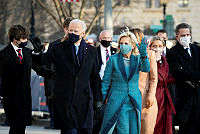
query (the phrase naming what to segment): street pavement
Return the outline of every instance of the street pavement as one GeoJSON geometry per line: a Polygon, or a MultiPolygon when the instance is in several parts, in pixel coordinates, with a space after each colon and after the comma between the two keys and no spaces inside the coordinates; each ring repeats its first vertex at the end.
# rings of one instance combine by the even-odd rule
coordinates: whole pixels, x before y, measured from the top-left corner
{"type": "MultiPolygon", "coordinates": [[[[49,129],[44,129],[44,127],[40,126],[30,126],[26,128],[26,134],[60,134],[60,131],[59,130],[49,129]]],[[[0,126],[0,134],[8,134],[9,130],[9,127],[6,127],[0,126]]]]}

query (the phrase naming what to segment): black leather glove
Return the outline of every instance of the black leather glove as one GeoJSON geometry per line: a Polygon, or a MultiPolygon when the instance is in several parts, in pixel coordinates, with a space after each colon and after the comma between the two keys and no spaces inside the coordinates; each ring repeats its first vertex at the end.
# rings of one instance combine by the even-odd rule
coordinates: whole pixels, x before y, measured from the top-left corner
{"type": "Polygon", "coordinates": [[[97,101],[95,104],[95,109],[101,109],[103,105],[104,104],[100,101],[97,101]]]}
{"type": "Polygon", "coordinates": [[[101,101],[97,101],[95,104],[95,118],[98,119],[102,119],[104,114],[105,107],[105,103],[104,105],[101,101]]]}
{"type": "Polygon", "coordinates": [[[34,48],[33,51],[37,53],[40,53],[43,49],[44,47],[41,43],[40,39],[37,37],[32,38],[34,39],[29,39],[31,42],[34,48]]]}

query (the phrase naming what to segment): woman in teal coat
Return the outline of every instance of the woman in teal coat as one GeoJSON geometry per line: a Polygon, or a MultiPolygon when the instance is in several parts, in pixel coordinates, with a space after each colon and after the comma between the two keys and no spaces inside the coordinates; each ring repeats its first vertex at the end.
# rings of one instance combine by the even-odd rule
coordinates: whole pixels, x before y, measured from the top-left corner
{"type": "Polygon", "coordinates": [[[99,134],[140,134],[141,120],[141,109],[142,99],[138,84],[139,76],[139,71],[145,72],[149,72],[150,68],[149,62],[146,51],[147,44],[144,39],[139,47],[137,41],[134,34],[128,31],[121,33],[118,41],[120,52],[110,57],[105,70],[103,79],[102,84],[102,89],[103,99],[107,94],[107,102],[104,115],[102,126],[99,134]]]}

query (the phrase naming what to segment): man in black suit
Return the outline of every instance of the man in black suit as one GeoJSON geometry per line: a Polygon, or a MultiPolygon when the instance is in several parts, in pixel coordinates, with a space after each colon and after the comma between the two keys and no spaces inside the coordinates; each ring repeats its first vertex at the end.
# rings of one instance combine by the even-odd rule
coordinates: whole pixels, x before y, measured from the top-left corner
{"type": "Polygon", "coordinates": [[[100,34],[99,37],[99,41],[101,42],[97,42],[97,46],[98,58],[98,63],[99,73],[102,80],[104,73],[104,72],[106,65],[106,63],[109,58],[109,56],[110,56],[116,53],[117,49],[118,48],[113,48],[111,44],[112,42],[112,37],[111,33],[107,30],[103,30],[100,34]]]}
{"type": "Polygon", "coordinates": [[[4,49],[0,51],[0,69],[1,85],[0,89],[2,94],[0,96],[4,97],[3,98],[3,107],[10,126],[9,134],[25,134],[25,130],[26,126],[31,125],[31,118],[32,106],[31,99],[32,101],[31,95],[30,80],[31,76],[32,60],[32,50],[28,49],[29,48],[24,47],[27,43],[28,32],[26,30],[23,26],[19,25],[13,25],[9,30],[8,34],[10,42],[4,49]]]}
{"type": "MultiPolygon", "coordinates": [[[[104,30],[100,33],[99,38],[99,42],[96,43],[97,48],[98,62],[98,68],[101,79],[103,78],[104,72],[106,65],[107,60],[108,62],[109,56],[110,56],[116,53],[117,49],[118,48],[113,48],[111,45],[112,41],[112,37],[111,33],[107,30],[104,30]]],[[[99,130],[100,131],[103,118],[103,111],[95,111],[95,117],[93,130],[93,134],[99,134],[99,130]]]]}
{"type": "MultiPolygon", "coordinates": [[[[52,47],[47,53],[38,55],[33,55],[34,59],[38,60],[38,63],[45,64],[51,62],[55,63],[56,71],[56,79],[54,97],[54,113],[55,127],[61,129],[61,134],[91,134],[93,126],[93,101],[98,109],[101,105],[102,98],[101,91],[101,81],[98,70],[97,65],[97,53],[96,48],[92,46],[87,44],[83,38],[85,34],[86,28],[86,24],[82,21],[77,19],[73,19],[70,23],[68,31],[68,39],[60,44],[54,45],[52,47]]],[[[34,52],[39,52],[39,50],[34,52]]]]}
{"type": "Polygon", "coordinates": [[[191,41],[191,28],[188,24],[184,23],[180,23],[176,28],[176,36],[177,42],[175,46],[169,50],[168,51],[166,56],[170,67],[171,72],[176,81],[176,103],[175,105],[177,114],[176,115],[176,120],[178,121],[179,127],[179,134],[199,134],[200,132],[199,123],[200,125],[200,88],[199,84],[200,78],[200,49],[199,47],[195,45],[190,43],[191,41]]]}

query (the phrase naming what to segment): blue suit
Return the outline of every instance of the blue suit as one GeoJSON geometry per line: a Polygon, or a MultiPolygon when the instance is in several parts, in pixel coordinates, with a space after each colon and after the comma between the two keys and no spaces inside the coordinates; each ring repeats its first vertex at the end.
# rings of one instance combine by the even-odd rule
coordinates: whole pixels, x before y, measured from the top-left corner
{"type": "Polygon", "coordinates": [[[106,106],[102,125],[101,129],[100,134],[105,134],[112,133],[116,130],[117,130],[117,134],[138,134],[140,133],[141,121],[141,115],[142,99],[138,84],[139,76],[139,71],[145,72],[149,72],[150,68],[150,66],[148,58],[144,60],[141,59],[139,54],[138,56],[131,55],[130,60],[129,72],[128,70],[127,72],[127,68],[124,64],[124,60],[123,57],[121,53],[117,53],[117,54],[110,56],[110,58],[108,62],[105,70],[103,79],[102,84],[102,93],[104,97],[104,99],[106,95],[110,85],[110,89],[108,95],[108,102],[106,106]]]}

